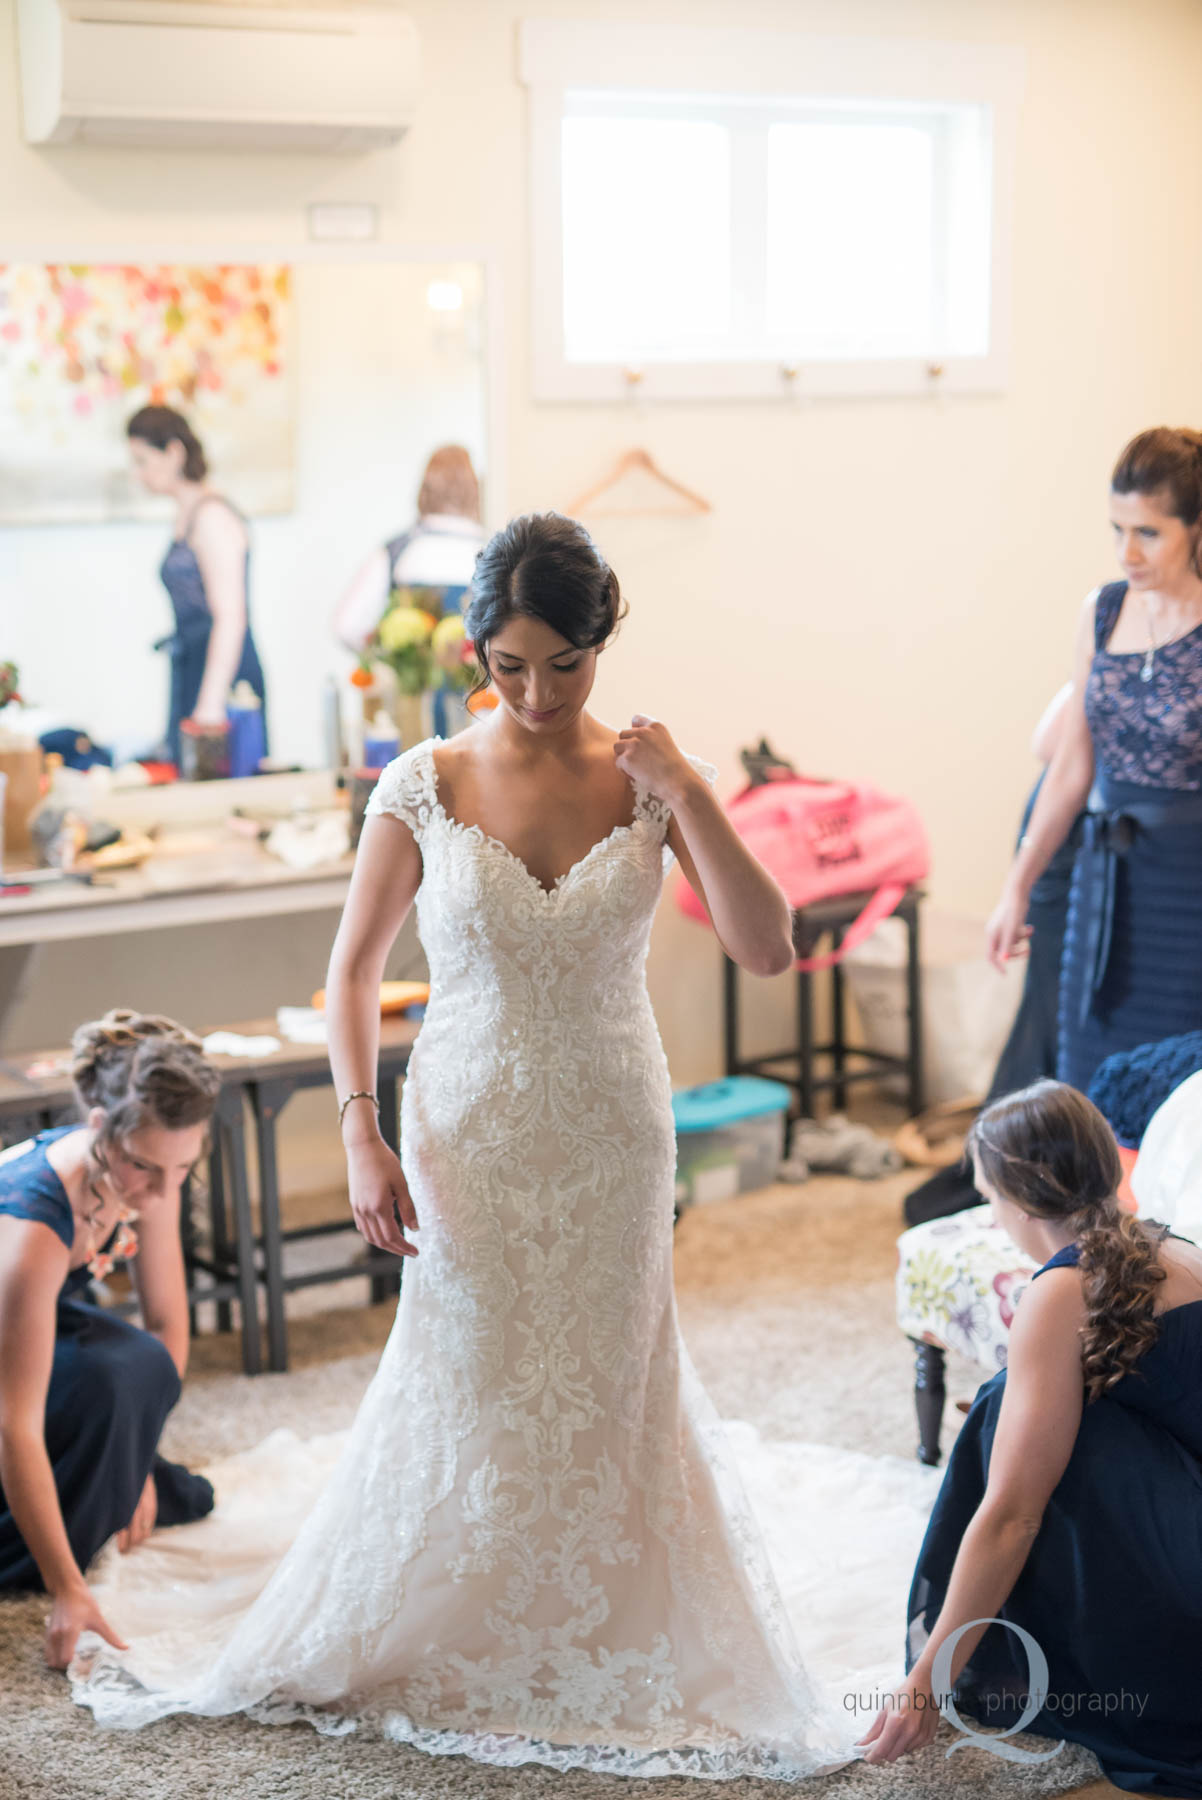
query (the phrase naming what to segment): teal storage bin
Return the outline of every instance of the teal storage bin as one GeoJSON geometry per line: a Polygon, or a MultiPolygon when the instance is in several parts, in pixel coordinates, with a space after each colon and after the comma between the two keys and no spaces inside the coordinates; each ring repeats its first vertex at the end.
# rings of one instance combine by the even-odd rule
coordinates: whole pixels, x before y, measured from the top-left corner
{"type": "Polygon", "coordinates": [[[677,1136],[677,1204],[705,1204],[773,1183],[784,1152],[786,1116],[792,1095],[788,1086],[761,1078],[738,1076],[676,1092],[672,1100],[677,1136]]]}

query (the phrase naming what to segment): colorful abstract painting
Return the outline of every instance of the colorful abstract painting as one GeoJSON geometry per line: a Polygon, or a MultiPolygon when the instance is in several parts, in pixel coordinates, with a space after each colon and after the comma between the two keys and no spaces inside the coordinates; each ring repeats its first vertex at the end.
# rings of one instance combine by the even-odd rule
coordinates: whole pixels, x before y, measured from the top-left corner
{"type": "Polygon", "coordinates": [[[292,504],[294,405],[291,269],[284,265],[210,265],[0,264],[0,525],[163,517],[163,503],[141,493],[128,473],[125,423],[143,404],[166,404],[184,412],[203,444],[215,481],[248,514],[288,511],[292,504]]]}

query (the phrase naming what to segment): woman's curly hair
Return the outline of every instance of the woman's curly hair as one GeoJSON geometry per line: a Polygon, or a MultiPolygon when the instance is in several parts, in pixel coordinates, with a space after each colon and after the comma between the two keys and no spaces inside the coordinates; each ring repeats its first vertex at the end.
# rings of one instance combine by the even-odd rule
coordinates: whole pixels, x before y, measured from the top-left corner
{"type": "Polygon", "coordinates": [[[209,1122],[220,1090],[220,1075],[206,1059],[199,1039],[170,1018],[116,1008],[99,1020],[80,1026],[73,1036],[71,1074],[83,1111],[99,1108],[106,1116],[98,1130],[93,1155],[102,1170],[105,1151],[118,1146],[133,1133],[151,1126],[174,1131],[209,1122]]]}
{"type": "Polygon", "coordinates": [[[1156,1291],[1167,1276],[1158,1252],[1169,1228],[1156,1222],[1138,1220],[1120,1207],[1117,1196],[1123,1173],[1113,1132],[1100,1111],[1079,1091],[1063,1083],[1043,1079],[992,1104],[980,1114],[968,1136],[965,1153],[974,1158],[988,1184],[1031,1216],[1064,1226],[1076,1239],[1087,1316],[1082,1331],[1082,1357],[1087,1400],[1097,1400],[1132,1371],[1159,1335],[1159,1321],[1155,1312],[1156,1291]]]}

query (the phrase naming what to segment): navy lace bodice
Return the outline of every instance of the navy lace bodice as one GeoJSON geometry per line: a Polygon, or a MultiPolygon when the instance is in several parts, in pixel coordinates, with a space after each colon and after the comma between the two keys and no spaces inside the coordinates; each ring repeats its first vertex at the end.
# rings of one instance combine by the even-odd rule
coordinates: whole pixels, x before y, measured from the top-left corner
{"type": "Polygon", "coordinates": [[[1151,788],[1196,791],[1202,789],[1202,626],[1155,650],[1151,680],[1143,680],[1144,652],[1114,653],[1106,648],[1127,592],[1127,582],[1114,582],[1098,590],[1095,617],[1095,652],[1086,688],[1085,709],[1093,740],[1097,770],[1113,779],[1151,788]]]}

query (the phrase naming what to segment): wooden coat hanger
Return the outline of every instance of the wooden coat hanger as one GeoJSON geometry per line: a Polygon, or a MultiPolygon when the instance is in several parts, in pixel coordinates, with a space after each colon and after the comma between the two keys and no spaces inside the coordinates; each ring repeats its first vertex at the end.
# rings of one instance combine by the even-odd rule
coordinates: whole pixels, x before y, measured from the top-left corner
{"type": "Polygon", "coordinates": [[[617,506],[594,507],[593,502],[617,485],[624,476],[634,471],[641,471],[684,501],[686,515],[712,512],[711,502],[666,474],[645,449],[635,448],[622,453],[606,476],[598,483],[574,499],[567,508],[569,514],[575,516],[587,510],[598,516],[681,516],[681,508],[664,506],[617,506]]]}

